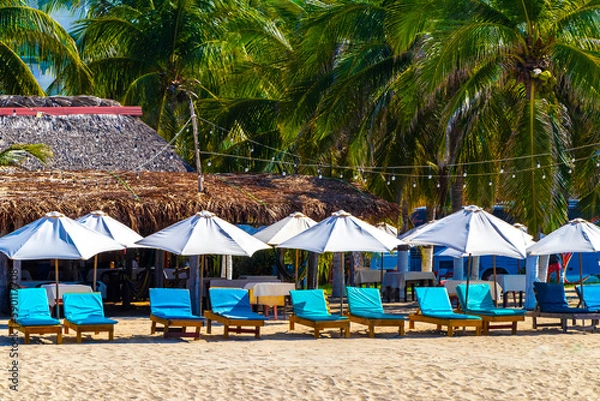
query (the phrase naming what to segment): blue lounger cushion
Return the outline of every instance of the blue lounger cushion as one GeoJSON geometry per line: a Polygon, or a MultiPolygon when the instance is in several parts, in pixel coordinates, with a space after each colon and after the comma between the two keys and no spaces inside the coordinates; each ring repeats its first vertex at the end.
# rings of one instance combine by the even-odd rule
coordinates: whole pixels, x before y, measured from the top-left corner
{"type": "Polygon", "coordinates": [[[465,314],[455,313],[452,308],[446,288],[442,287],[419,287],[415,289],[420,310],[422,315],[435,318],[446,319],[458,319],[463,320],[468,319],[477,320],[481,320],[481,317],[465,314]]]}
{"type": "Polygon", "coordinates": [[[112,324],[119,323],[115,320],[111,319],[105,317],[101,294],[97,292],[93,293],[65,293],[63,296],[63,300],[65,319],[74,324],[79,325],[89,325],[112,324]]]}
{"type": "Polygon", "coordinates": [[[190,320],[199,320],[203,321],[206,319],[192,314],[190,291],[187,289],[158,288],[150,288],[149,293],[151,313],[155,317],[167,319],[190,320]]]}
{"type": "Polygon", "coordinates": [[[213,313],[217,314],[230,319],[249,320],[268,320],[265,316],[252,311],[249,297],[248,290],[239,288],[209,288],[209,294],[211,305],[211,309],[213,313]]]}
{"type": "Polygon", "coordinates": [[[406,318],[402,315],[386,313],[384,311],[379,290],[374,288],[346,287],[348,298],[348,305],[349,311],[352,315],[364,318],[371,319],[393,320],[404,319],[406,318]]]}
{"type": "Polygon", "coordinates": [[[466,291],[467,289],[466,284],[461,284],[456,287],[457,295],[463,311],[466,313],[471,313],[488,316],[523,316],[526,314],[526,310],[520,309],[499,308],[495,306],[491,293],[490,286],[486,284],[469,284],[468,300],[468,304],[467,306],[466,291]]]}
{"type": "Polygon", "coordinates": [[[47,291],[43,288],[27,288],[25,289],[20,289],[16,291],[16,302],[13,301],[13,318],[16,323],[22,326],[39,326],[60,325],[60,320],[51,317],[48,300],[47,291]]]}
{"type": "Polygon", "coordinates": [[[583,313],[590,311],[586,308],[574,308],[569,306],[567,301],[563,284],[548,283],[540,282],[533,282],[534,292],[537,302],[540,311],[550,313],[583,313]]]}
{"type": "Polygon", "coordinates": [[[577,294],[582,300],[583,304],[589,311],[596,312],[600,312],[600,285],[586,285],[583,291],[583,297],[582,295],[580,286],[575,287],[577,294]]]}
{"type": "Polygon", "coordinates": [[[345,316],[334,315],[329,312],[323,290],[317,289],[311,290],[290,290],[290,295],[294,313],[298,317],[314,321],[327,321],[345,320],[349,319],[345,316]]]}

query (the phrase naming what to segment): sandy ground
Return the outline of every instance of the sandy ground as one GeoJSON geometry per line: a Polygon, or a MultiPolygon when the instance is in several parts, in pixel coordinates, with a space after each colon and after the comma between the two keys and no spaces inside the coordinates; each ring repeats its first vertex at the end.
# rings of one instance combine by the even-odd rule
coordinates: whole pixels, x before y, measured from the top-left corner
{"type": "MultiPolygon", "coordinates": [[[[520,324],[518,335],[511,336],[509,330],[495,330],[488,336],[475,336],[473,330],[459,331],[450,339],[432,325],[420,324],[401,338],[394,328],[378,328],[374,339],[368,338],[365,326],[353,324],[350,338],[343,338],[337,330],[327,330],[316,340],[308,327],[298,325],[291,332],[286,320],[268,321],[257,341],[251,334],[232,334],[229,340],[224,340],[222,326],[214,324],[211,336],[203,328],[201,340],[179,339],[163,339],[162,334],[150,335],[150,322],[141,309],[136,316],[116,316],[115,342],[108,342],[106,333],[84,336],[84,343],[76,343],[74,334],[64,335],[62,345],[54,345],[55,335],[33,336],[31,345],[24,345],[21,334],[16,347],[19,356],[13,356],[12,338],[7,335],[6,320],[0,320],[2,352],[5,367],[0,392],[0,400],[333,400],[600,400],[600,334],[576,330],[565,334],[557,328],[532,329],[531,318],[520,324]],[[18,361],[18,391],[10,390],[11,364],[18,361]]],[[[415,308],[412,303],[401,305],[386,305],[387,310],[407,312],[415,308]]]]}

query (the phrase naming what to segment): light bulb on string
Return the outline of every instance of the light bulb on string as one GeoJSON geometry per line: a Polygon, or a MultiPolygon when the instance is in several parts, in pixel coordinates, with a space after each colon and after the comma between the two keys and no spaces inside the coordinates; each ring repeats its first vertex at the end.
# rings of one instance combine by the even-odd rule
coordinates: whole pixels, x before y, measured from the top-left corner
{"type": "Polygon", "coordinates": [[[504,173],[504,169],[503,165],[500,169],[500,174],[503,174],[504,173]]]}
{"type": "Polygon", "coordinates": [[[430,174],[432,173],[428,174],[428,179],[432,179],[432,174],[430,174]]]}
{"type": "Polygon", "coordinates": [[[570,174],[572,173],[572,169],[570,168],[568,171],[569,175],[570,174]]]}
{"type": "Polygon", "coordinates": [[[393,174],[391,178],[392,181],[395,181],[396,178],[394,174],[393,174]]]}
{"type": "Polygon", "coordinates": [[[207,167],[208,165],[210,167],[212,164],[213,163],[209,160],[207,163],[207,167]]]}
{"type": "Polygon", "coordinates": [[[284,176],[286,176],[286,172],[284,170],[282,173],[282,176],[286,177],[284,176]]]}
{"type": "Polygon", "coordinates": [[[542,179],[545,179],[546,177],[546,176],[544,173],[542,176],[542,179]]]}
{"type": "Polygon", "coordinates": [[[413,182],[413,188],[416,188],[417,185],[416,182],[413,182]]]}
{"type": "Polygon", "coordinates": [[[516,179],[516,175],[514,172],[512,175],[513,180],[515,177],[516,179]]]}
{"type": "Polygon", "coordinates": [[[536,165],[537,168],[540,168],[541,167],[541,163],[538,161],[536,165]]]}
{"type": "Polygon", "coordinates": [[[489,181],[488,186],[492,186],[493,185],[492,181],[489,181]]]}
{"type": "Polygon", "coordinates": [[[249,170],[249,168],[247,167],[245,167],[245,172],[248,172],[249,170]]]}
{"type": "Polygon", "coordinates": [[[386,184],[387,182],[387,185],[390,185],[390,180],[387,180],[386,184]]]}
{"type": "Polygon", "coordinates": [[[439,188],[440,188],[440,184],[438,181],[436,187],[439,188]]]}
{"type": "Polygon", "coordinates": [[[343,178],[343,173],[340,173],[339,177],[342,178],[343,178]]]}
{"type": "Polygon", "coordinates": [[[467,173],[465,170],[463,173],[463,177],[467,177],[467,173]]]}

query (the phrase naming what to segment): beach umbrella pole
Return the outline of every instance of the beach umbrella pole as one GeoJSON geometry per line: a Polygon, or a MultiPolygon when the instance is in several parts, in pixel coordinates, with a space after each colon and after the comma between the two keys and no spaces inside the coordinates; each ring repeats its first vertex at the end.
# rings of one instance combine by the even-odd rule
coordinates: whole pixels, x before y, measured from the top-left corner
{"type": "Polygon", "coordinates": [[[55,297],[56,317],[58,319],[60,319],[59,304],[59,276],[58,259],[55,259],[55,272],[56,292],[55,297]]]}
{"type": "Polygon", "coordinates": [[[93,289],[94,293],[96,291],[97,283],[97,264],[98,258],[97,253],[94,257],[94,262],[93,281],[93,289]]]}
{"type": "Polygon", "coordinates": [[[469,306],[468,305],[469,285],[470,278],[471,274],[472,266],[472,256],[470,253],[468,256],[468,262],[467,277],[466,284],[465,303],[465,307],[469,306]]]}
{"type": "Polygon", "coordinates": [[[340,284],[340,312],[343,316],[343,301],[344,285],[345,279],[344,264],[344,254],[343,252],[341,253],[340,262],[341,275],[340,284]]]}
{"type": "Polygon", "coordinates": [[[582,301],[584,299],[583,294],[584,296],[583,276],[582,267],[582,254],[583,253],[579,252],[579,261],[580,279],[580,283],[581,297],[582,301]]]}
{"type": "Polygon", "coordinates": [[[295,289],[298,289],[299,277],[298,278],[299,272],[299,249],[296,249],[295,252],[295,289]]]}
{"type": "Polygon", "coordinates": [[[497,279],[496,260],[496,255],[492,255],[493,270],[494,284],[493,292],[494,294],[494,303],[497,308],[498,306],[498,298],[497,283],[497,279]]]}
{"type": "Polygon", "coordinates": [[[203,306],[203,300],[204,286],[203,282],[204,274],[204,263],[205,255],[202,255],[201,258],[200,268],[199,297],[199,316],[202,316],[203,314],[202,310],[203,306]]]}

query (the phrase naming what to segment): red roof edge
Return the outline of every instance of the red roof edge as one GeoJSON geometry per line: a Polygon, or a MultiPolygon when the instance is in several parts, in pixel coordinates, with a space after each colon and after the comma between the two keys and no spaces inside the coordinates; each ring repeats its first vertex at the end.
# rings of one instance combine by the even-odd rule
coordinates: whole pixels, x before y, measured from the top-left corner
{"type": "Polygon", "coordinates": [[[79,106],[77,107],[37,107],[25,108],[21,107],[5,108],[0,108],[0,116],[12,115],[27,116],[35,116],[50,115],[54,116],[69,115],[123,115],[142,116],[142,108],[139,106],[79,106]]]}

